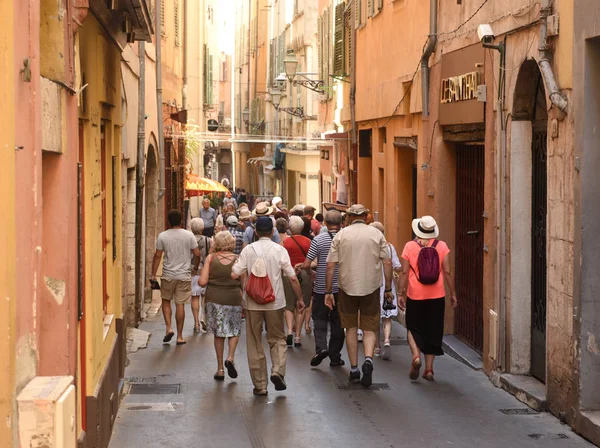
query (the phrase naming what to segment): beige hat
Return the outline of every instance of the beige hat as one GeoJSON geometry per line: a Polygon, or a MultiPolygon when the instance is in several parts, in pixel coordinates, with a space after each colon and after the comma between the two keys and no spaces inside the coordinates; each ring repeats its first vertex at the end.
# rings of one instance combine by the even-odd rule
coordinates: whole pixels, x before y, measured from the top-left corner
{"type": "Polygon", "coordinates": [[[245,207],[239,209],[239,219],[242,220],[250,219],[252,215],[249,209],[245,207]]]}
{"type": "Polygon", "coordinates": [[[264,216],[271,215],[273,212],[273,208],[269,206],[269,204],[265,202],[262,202],[258,204],[253,212],[254,215],[259,216],[264,216]]]}
{"type": "Polygon", "coordinates": [[[360,216],[363,215],[367,214],[371,211],[364,206],[365,205],[359,204],[355,204],[348,208],[348,209],[346,213],[350,215],[360,216]]]}
{"type": "Polygon", "coordinates": [[[412,223],[412,227],[413,231],[417,237],[424,239],[433,239],[439,237],[439,229],[436,222],[434,218],[430,216],[423,216],[422,218],[413,220],[412,223]]]}

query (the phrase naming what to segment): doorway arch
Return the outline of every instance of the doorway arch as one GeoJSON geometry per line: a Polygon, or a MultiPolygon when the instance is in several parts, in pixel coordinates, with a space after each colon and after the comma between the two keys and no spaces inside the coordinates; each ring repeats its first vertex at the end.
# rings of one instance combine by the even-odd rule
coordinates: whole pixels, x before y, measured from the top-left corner
{"type": "Polygon", "coordinates": [[[547,134],[548,123],[546,94],[542,75],[535,60],[529,59],[521,65],[515,87],[512,112],[510,163],[510,284],[511,340],[510,345],[511,355],[510,368],[512,373],[530,374],[545,383],[546,357],[547,245],[547,134]]]}

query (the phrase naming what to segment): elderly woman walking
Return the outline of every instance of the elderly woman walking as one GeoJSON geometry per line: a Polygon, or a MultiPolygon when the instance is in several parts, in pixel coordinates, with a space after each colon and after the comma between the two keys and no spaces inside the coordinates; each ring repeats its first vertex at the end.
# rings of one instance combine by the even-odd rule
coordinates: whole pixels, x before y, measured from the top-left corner
{"type": "Polygon", "coordinates": [[[454,280],[448,255],[450,251],[446,243],[438,239],[439,229],[434,218],[430,216],[425,216],[412,221],[412,229],[417,238],[406,244],[402,253],[402,272],[400,276],[398,296],[400,308],[406,310],[406,325],[408,332],[408,339],[413,358],[409,374],[410,379],[414,380],[418,379],[421,365],[421,351],[425,356],[425,367],[423,378],[430,381],[434,379],[433,367],[435,356],[443,356],[442,343],[444,329],[445,295],[444,280],[449,288],[451,306],[456,309],[457,303],[454,280]]]}
{"type": "Polygon", "coordinates": [[[192,298],[191,303],[192,313],[195,321],[194,328],[194,333],[200,333],[202,327],[202,331],[206,331],[206,325],[204,309],[204,301],[203,297],[206,289],[202,287],[198,283],[200,272],[211,249],[211,239],[203,234],[205,229],[204,222],[201,218],[193,218],[190,223],[190,229],[196,238],[201,255],[197,271],[192,271],[192,298]],[[201,316],[200,312],[201,308],[203,311],[201,316]]]}
{"type": "MultiPolygon", "coordinates": [[[[381,355],[383,360],[391,360],[391,346],[390,342],[392,326],[392,319],[398,315],[397,299],[396,298],[397,293],[396,282],[392,281],[392,287],[393,301],[385,300],[383,288],[380,293],[381,315],[383,324],[384,342],[384,346],[381,355]]],[[[388,242],[387,245],[387,250],[392,261],[392,265],[394,276],[395,278],[401,271],[401,264],[394,246],[388,242]]],[[[385,235],[385,229],[382,223],[375,221],[369,225],[376,228],[379,230],[385,235]]],[[[375,351],[376,357],[379,351],[379,337],[377,343],[377,347],[375,351]]],[[[382,268],[382,278],[384,278],[384,273],[382,268]]]]}
{"type": "MultiPolygon", "coordinates": [[[[302,269],[312,242],[308,238],[302,235],[305,225],[304,221],[299,217],[293,215],[290,219],[289,226],[292,235],[285,239],[283,246],[287,251],[300,283],[304,302],[307,307],[311,305],[313,283],[312,278],[312,271],[302,269]]],[[[296,305],[296,297],[290,281],[284,277],[284,290],[286,298],[286,309],[285,314],[288,331],[287,340],[287,345],[299,347],[302,345],[301,338],[301,334],[305,316],[305,309],[298,313],[296,305]],[[295,338],[293,335],[293,327],[295,330],[295,338]]]]}
{"type": "Polygon", "coordinates": [[[214,343],[217,360],[217,371],[213,378],[218,381],[223,381],[225,377],[224,372],[225,367],[230,378],[237,378],[238,374],[234,362],[235,351],[241,334],[242,310],[242,298],[240,281],[231,279],[232,268],[237,258],[233,251],[237,242],[235,238],[229,231],[221,231],[214,238],[214,254],[209,255],[200,274],[199,285],[206,288],[205,300],[208,331],[214,335],[214,343]],[[223,362],[225,339],[228,338],[228,358],[223,362]]]}

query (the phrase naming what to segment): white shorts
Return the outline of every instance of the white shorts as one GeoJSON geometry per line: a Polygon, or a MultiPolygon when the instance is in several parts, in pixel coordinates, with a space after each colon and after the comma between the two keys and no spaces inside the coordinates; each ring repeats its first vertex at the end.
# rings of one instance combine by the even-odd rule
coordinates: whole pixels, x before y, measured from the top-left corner
{"type": "Polygon", "coordinates": [[[192,276],[192,295],[193,297],[200,296],[205,294],[206,288],[204,287],[199,286],[198,282],[199,278],[198,274],[197,276],[192,276]]]}

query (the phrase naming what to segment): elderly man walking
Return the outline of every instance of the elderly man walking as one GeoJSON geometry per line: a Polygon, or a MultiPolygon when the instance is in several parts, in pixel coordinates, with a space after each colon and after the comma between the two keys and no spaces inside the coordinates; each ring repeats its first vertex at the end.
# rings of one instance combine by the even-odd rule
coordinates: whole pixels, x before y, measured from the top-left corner
{"type": "Polygon", "coordinates": [[[339,287],[338,308],[342,325],[346,330],[346,340],[348,353],[351,365],[350,382],[360,382],[366,389],[372,384],[373,358],[377,335],[379,331],[380,309],[380,289],[382,285],[382,264],[385,278],[385,300],[393,300],[392,289],[392,266],[385,236],[378,230],[365,224],[369,210],[360,204],[355,204],[347,210],[349,225],[338,233],[333,239],[331,248],[327,260],[325,304],[332,311],[336,303],[333,291],[333,282],[336,266],[339,270],[339,287]],[[362,366],[362,380],[358,365],[358,338],[357,334],[359,314],[361,327],[364,333],[363,341],[365,360],[362,366]]]}
{"type": "Polygon", "coordinates": [[[247,275],[252,272],[255,263],[262,260],[266,269],[266,273],[272,287],[274,300],[264,304],[260,304],[244,293],[244,299],[246,311],[246,331],[248,362],[251,376],[254,387],[253,393],[260,396],[267,395],[267,365],[262,340],[263,326],[266,330],[272,365],[270,380],[275,386],[275,390],[279,391],[287,389],[285,380],[287,353],[286,335],[284,329],[284,311],[286,304],[282,278],[282,274],[289,277],[297,299],[297,310],[301,312],[304,308],[302,292],[289,256],[286,250],[280,245],[271,241],[274,228],[272,219],[267,216],[262,216],[257,219],[255,230],[259,239],[243,249],[237,262],[233,267],[231,277],[235,280],[241,277],[244,291],[248,285],[247,275]]]}
{"type": "MultiPolygon", "coordinates": [[[[331,368],[345,365],[340,353],[343,347],[345,336],[340,321],[338,306],[334,305],[330,311],[325,305],[327,258],[335,235],[341,230],[342,216],[340,212],[336,210],[326,212],[325,221],[327,226],[326,231],[317,236],[312,240],[303,268],[309,270],[313,261],[317,259],[316,277],[313,290],[313,305],[312,316],[314,323],[314,332],[316,353],[310,362],[311,366],[317,366],[329,355],[331,368]],[[330,333],[329,344],[327,343],[328,323],[330,327],[330,333]]],[[[334,299],[338,299],[339,288],[338,283],[338,269],[336,265],[330,290],[334,294],[334,299]]]]}
{"type": "Polygon", "coordinates": [[[204,223],[204,230],[203,235],[209,237],[214,236],[215,230],[215,225],[217,217],[217,213],[215,209],[210,206],[210,200],[206,198],[202,202],[202,207],[199,214],[204,223]]]}

